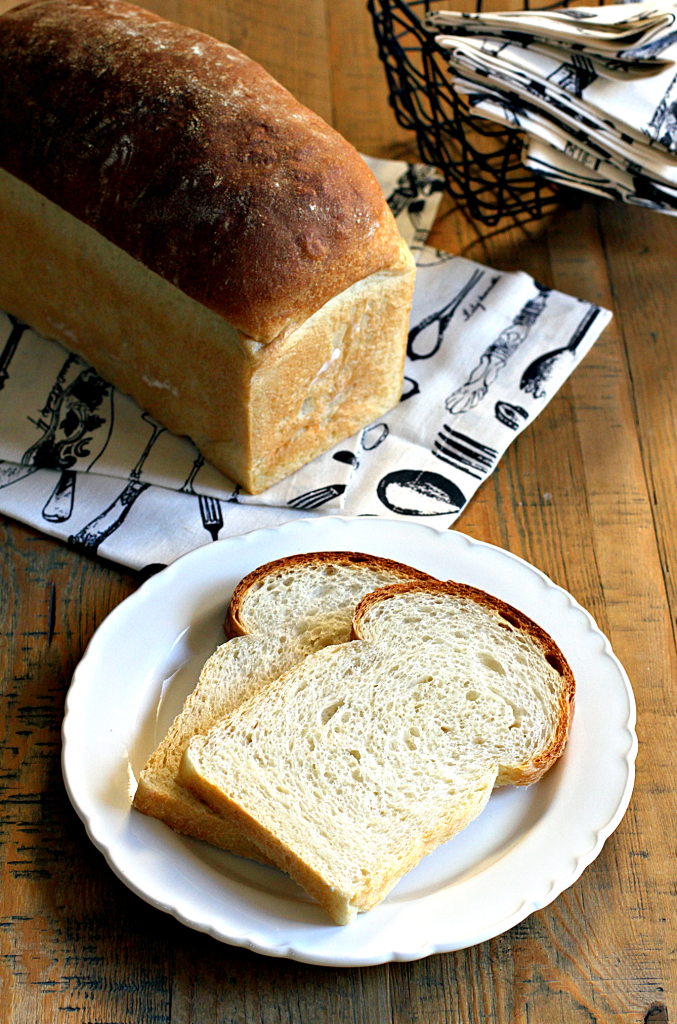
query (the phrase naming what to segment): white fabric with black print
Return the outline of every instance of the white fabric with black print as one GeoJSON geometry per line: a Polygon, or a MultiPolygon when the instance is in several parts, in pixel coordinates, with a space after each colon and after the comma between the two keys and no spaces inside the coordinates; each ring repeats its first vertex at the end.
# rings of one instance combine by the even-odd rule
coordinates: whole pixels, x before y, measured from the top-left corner
{"type": "Polygon", "coordinates": [[[512,129],[517,129],[528,133],[522,157],[524,165],[569,187],[582,189],[591,193],[660,211],[672,215],[677,214],[677,188],[630,170],[625,170],[602,158],[581,140],[579,132],[575,138],[563,131],[551,120],[516,100],[457,77],[453,82],[459,93],[465,95],[473,109],[488,119],[512,129]]]}
{"type": "Polygon", "coordinates": [[[427,20],[431,28],[453,33],[456,37],[491,36],[512,40],[527,45],[548,45],[595,58],[603,66],[610,77],[623,76],[628,70],[634,75],[645,70],[652,74],[656,64],[669,64],[671,59],[665,52],[677,38],[677,13],[671,0],[643,0],[638,2],[568,8],[472,13],[452,11],[438,11],[430,14],[427,20]]]}
{"type": "Polygon", "coordinates": [[[0,313],[0,511],[85,551],[137,568],[165,564],[205,542],[306,516],[340,511],[356,515],[386,515],[450,526],[516,435],[540,412],[591,346],[611,316],[607,311],[539,286],[528,275],[504,273],[424,246],[436,214],[443,184],[440,172],[426,166],[368,159],[418,263],[402,400],[392,412],[262,494],[249,497],[207,463],[188,439],[171,434],[81,360],[13,318],[0,313]]]}
{"type": "Polygon", "coordinates": [[[672,214],[677,210],[677,8],[673,2],[662,4],[624,4],[557,11],[468,16],[440,13],[431,19],[449,34],[435,37],[448,53],[454,88],[466,97],[475,113],[529,134],[524,155],[527,166],[551,179],[598,194],[672,214]],[[622,34],[609,31],[610,22],[625,29],[622,34]]]}

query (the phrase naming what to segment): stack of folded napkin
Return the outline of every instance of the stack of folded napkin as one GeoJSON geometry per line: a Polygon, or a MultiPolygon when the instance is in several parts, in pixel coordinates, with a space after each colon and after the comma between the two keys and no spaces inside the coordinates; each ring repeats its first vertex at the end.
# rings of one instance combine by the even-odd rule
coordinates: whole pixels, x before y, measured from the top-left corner
{"type": "Polygon", "coordinates": [[[528,134],[523,156],[525,165],[555,182],[675,215],[677,210],[677,3],[658,1],[593,7],[478,14],[438,12],[429,16],[430,27],[445,34],[436,35],[436,42],[448,52],[453,85],[478,115],[528,134]]]}

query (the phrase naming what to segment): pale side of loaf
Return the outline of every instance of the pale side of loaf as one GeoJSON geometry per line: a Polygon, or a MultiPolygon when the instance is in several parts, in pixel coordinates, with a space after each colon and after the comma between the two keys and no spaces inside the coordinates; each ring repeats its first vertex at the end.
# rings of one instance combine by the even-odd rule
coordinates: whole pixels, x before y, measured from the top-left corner
{"type": "Polygon", "coordinates": [[[78,353],[173,431],[190,435],[209,461],[253,493],[265,489],[398,403],[415,267],[376,182],[355,150],[248,58],[227,45],[117,0],[33,0],[0,16],[0,40],[4,65],[0,94],[0,305],[78,353]]]}
{"type": "Polygon", "coordinates": [[[483,809],[494,785],[529,784],[539,779],[563,751],[572,718],[575,684],[570,668],[554,641],[525,615],[479,590],[458,584],[426,582],[394,585],[366,596],[355,611],[353,642],[319,652],[249,699],[206,736],[191,741],[183,758],[179,778],[213,806],[239,818],[242,831],[313,895],[337,923],[344,924],[381,901],[399,878],[425,855],[463,829],[483,809]]]}
{"type": "Polygon", "coordinates": [[[206,733],[245,700],[308,656],[328,645],[348,642],[355,608],[366,594],[385,585],[403,581],[428,580],[426,574],[396,562],[354,552],[317,552],[279,559],[254,570],[237,586],[229,606],[226,631],[236,638],[218,648],[205,665],[197,685],[165,737],[142,770],[134,802],[135,809],[165,822],[177,831],[206,841],[240,855],[265,862],[271,861],[228,815],[220,815],[177,781],[181,759],[191,739],[206,733]]]}

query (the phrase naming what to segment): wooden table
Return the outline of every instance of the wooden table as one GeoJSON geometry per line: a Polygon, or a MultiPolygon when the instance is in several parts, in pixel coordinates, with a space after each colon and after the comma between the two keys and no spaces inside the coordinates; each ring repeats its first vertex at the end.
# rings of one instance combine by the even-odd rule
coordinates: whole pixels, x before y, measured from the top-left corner
{"type": "MultiPolygon", "coordinates": [[[[677,586],[677,221],[607,202],[587,203],[526,234],[514,231],[483,241],[461,212],[447,209],[435,228],[434,244],[501,268],[526,270],[544,283],[614,309],[616,318],[572,377],[538,419],[515,442],[458,522],[458,529],[522,555],[567,589],[593,614],[628,671],[637,697],[640,747],[635,793],[627,815],[594,864],[553,904],[492,941],[459,953],[359,970],[324,969],[264,957],[219,944],[149,907],[119,882],[90,843],[66,796],[60,770],[60,724],[70,676],[96,626],[139,583],[134,573],[83,557],[15,522],[2,521],[2,672],[0,792],[0,1024],[308,1024],[317,1022],[453,1024],[636,1024],[677,1020],[677,701],[675,633],[677,586]]],[[[361,0],[152,0],[153,10],[226,39],[256,59],[365,152],[383,156],[413,154],[411,139],[397,127],[386,102],[384,79],[361,0]]]]}

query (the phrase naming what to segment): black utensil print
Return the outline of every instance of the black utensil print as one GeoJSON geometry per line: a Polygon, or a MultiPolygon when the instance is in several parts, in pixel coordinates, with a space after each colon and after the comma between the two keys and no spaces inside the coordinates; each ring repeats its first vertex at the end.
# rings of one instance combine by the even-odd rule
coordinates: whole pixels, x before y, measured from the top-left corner
{"type": "Polygon", "coordinates": [[[98,450],[86,470],[91,468],[105,450],[110,439],[114,420],[114,389],[75,355],[68,355],[52,387],[38,420],[32,420],[41,432],[41,436],[23,453],[22,465],[61,470],[61,474],[41,513],[47,522],[65,522],[72,512],[77,477],[71,468],[79,461],[92,455],[94,440],[98,450]],[[103,409],[109,401],[110,411],[103,409]]]}
{"type": "Polygon", "coordinates": [[[347,450],[342,450],[333,454],[333,459],[341,463],[349,465],[355,468],[359,465],[359,461],[354,453],[347,450]]]}
{"type": "Polygon", "coordinates": [[[405,209],[413,230],[413,236],[410,243],[412,247],[416,247],[425,242],[429,230],[421,224],[421,218],[426,206],[425,198],[437,192],[443,191],[444,183],[435,170],[425,165],[409,164],[406,172],[398,179],[396,188],[387,199],[388,204],[396,219],[405,209]]]}
{"type": "Polygon", "coordinates": [[[446,331],[452,318],[467,295],[484,275],[484,270],[475,270],[469,279],[456,295],[441,309],[427,316],[411,329],[408,336],[407,355],[411,361],[429,359],[437,353],[441,345],[446,331]],[[414,344],[424,330],[436,324],[437,332],[436,340],[432,348],[426,352],[417,352],[414,344]]]}
{"type": "Polygon", "coordinates": [[[194,495],[196,494],[193,485],[195,478],[200,469],[204,464],[204,458],[200,452],[198,452],[190,472],[186,480],[180,489],[180,493],[185,493],[194,495]]]}
{"type": "Polygon", "coordinates": [[[420,392],[420,387],[417,381],[410,377],[404,376],[403,388],[400,400],[402,403],[420,392]]]}
{"type": "Polygon", "coordinates": [[[433,516],[456,513],[462,509],[466,501],[465,496],[456,484],[439,474],[429,471],[404,469],[391,472],[382,478],[377,487],[377,497],[390,511],[407,516],[433,516]]]}
{"type": "Polygon", "coordinates": [[[444,425],[434,442],[432,454],[453,467],[477,479],[481,480],[491,472],[498,458],[497,450],[480,442],[469,436],[444,425]]]}
{"type": "Polygon", "coordinates": [[[520,383],[520,388],[538,399],[545,396],[546,392],[543,386],[551,374],[554,364],[565,354],[575,354],[577,348],[586,335],[590,327],[600,312],[600,307],[593,306],[588,310],[576,329],[567,345],[551,351],[536,358],[523,373],[520,383]]]}
{"type": "Polygon", "coordinates": [[[31,475],[36,472],[38,467],[30,466],[26,466],[2,460],[0,462],[0,489],[7,487],[31,475]]]}
{"type": "Polygon", "coordinates": [[[150,487],[149,483],[141,482],[140,478],[143,466],[152,448],[165,429],[144,412],[141,417],[152,427],[152,434],[130,476],[125,488],[109,506],[76,534],[69,537],[69,544],[82,553],[95,554],[102,543],[123,524],[132,506],[142,493],[150,487]]]}
{"type": "Polygon", "coordinates": [[[365,428],[362,435],[362,446],[364,450],[369,451],[376,449],[385,441],[389,434],[389,427],[384,423],[378,423],[365,428]]]}
{"type": "Polygon", "coordinates": [[[545,307],[549,291],[538,284],[539,294],[526,303],[512,321],[485,350],[465,383],[446,399],[445,406],[451,414],[460,414],[470,411],[484,398],[501,371],[526,339],[532,326],[540,316],[545,307]]]}
{"type": "Polygon", "coordinates": [[[528,412],[521,407],[504,401],[498,401],[495,405],[495,418],[505,426],[513,430],[517,430],[520,425],[518,416],[525,420],[528,419],[528,412]]]}
{"type": "Polygon", "coordinates": [[[223,516],[221,506],[219,499],[203,495],[198,496],[201,517],[204,528],[210,533],[213,541],[217,541],[219,532],[223,525],[223,516]]]}
{"type": "Polygon", "coordinates": [[[581,98],[585,89],[596,80],[598,76],[590,59],[581,54],[573,54],[570,62],[564,62],[554,70],[551,74],[547,76],[547,80],[579,98],[581,98]]]}
{"type": "Polygon", "coordinates": [[[63,470],[55,487],[42,510],[42,515],[45,520],[51,522],[62,522],[67,521],[72,513],[74,501],[76,482],[76,472],[72,470],[63,470]]]}
{"type": "Polygon", "coordinates": [[[417,214],[421,212],[425,204],[421,197],[425,197],[444,190],[444,182],[434,170],[424,165],[409,164],[406,172],[400,176],[394,190],[387,198],[388,205],[395,218],[406,208],[411,213],[417,214]]]}
{"type": "Polygon", "coordinates": [[[287,506],[295,509],[304,510],[310,510],[319,507],[334,498],[339,496],[344,493],[346,489],[346,485],[342,484],[335,484],[312,490],[293,498],[287,502],[287,506]]]}
{"type": "Polygon", "coordinates": [[[2,390],[9,375],[8,370],[11,361],[14,356],[20,340],[24,332],[28,329],[26,325],[11,314],[7,314],[11,324],[12,328],[9,336],[0,355],[0,390],[2,390]]]}
{"type": "Polygon", "coordinates": [[[38,420],[32,420],[43,435],[27,449],[22,457],[22,464],[51,469],[71,469],[78,460],[91,455],[91,445],[95,431],[100,431],[108,425],[108,432],[99,436],[101,447],[91,465],[99,458],[109,441],[113,420],[113,388],[75,355],[70,355],[64,363],[52,387],[38,420]],[[111,404],[110,416],[102,415],[104,403],[109,399],[111,404]]]}

